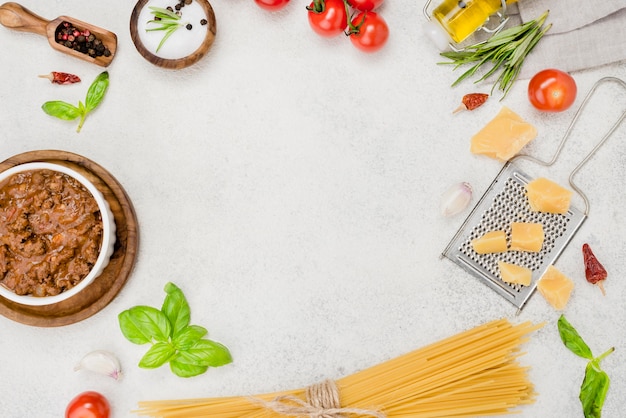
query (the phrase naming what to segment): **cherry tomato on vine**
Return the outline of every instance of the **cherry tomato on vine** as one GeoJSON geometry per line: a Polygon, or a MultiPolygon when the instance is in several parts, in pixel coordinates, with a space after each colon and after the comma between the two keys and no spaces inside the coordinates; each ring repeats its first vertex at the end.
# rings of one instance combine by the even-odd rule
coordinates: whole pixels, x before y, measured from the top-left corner
{"type": "Polygon", "coordinates": [[[560,112],[566,110],[574,103],[577,93],[577,87],[573,78],[568,74],[562,71],[555,69],[547,69],[539,72],[533,76],[528,85],[528,96],[531,103],[537,109],[548,112],[560,112]]]}
{"type": "Polygon", "coordinates": [[[375,12],[361,12],[354,17],[351,22],[349,36],[353,45],[362,51],[370,53],[380,50],[386,44],[389,34],[389,29],[387,23],[380,15],[375,12]]]}
{"type": "Polygon", "coordinates": [[[276,11],[281,9],[286,6],[289,2],[289,0],[254,0],[257,5],[262,8],[266,10],[272,11],[276,11]]]}
{"type": "Polygon", "coordinates": [[[385,0],[348,0],[348,4],[353,8],[360,11],[372,11],[379,7],[383,2],[385,0]]]}
{"type": "Polygon", "coordinates": [[[319,35],[325,37],[333,37],[342,34],[348,23],[348,18],[346,8],[343,0],[315,0],[307,7],[308,13],[308,18],[311,28],[319,35]]]}
{"type": "Polygon", "coordinates": [[[71,400],[66,409],[65,414],[65,418],[110,418],[110,405],[108,401],[104,396],[97,392],[92,391],[88,391],[80,394],[71,400]]]}

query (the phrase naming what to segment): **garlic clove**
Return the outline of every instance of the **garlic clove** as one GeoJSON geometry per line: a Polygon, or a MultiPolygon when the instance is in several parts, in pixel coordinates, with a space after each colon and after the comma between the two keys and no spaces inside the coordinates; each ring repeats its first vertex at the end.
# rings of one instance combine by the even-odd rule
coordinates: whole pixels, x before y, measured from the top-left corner
{"type": "Polygon", "coordinates": [[[441,199],[441,204],[440,206],[442,215],[447,217],[455,215],[463,211],[470,204],[472,197],[472,188],[470,184],[466,182],[461,182],[450,187],[443,195],[441,199]]]}
{"type": "Polygon", "coordinates": [[[120,379],[122,375],[120,362],[114,354],[105,350],[95,350],[85,355],[74,368],[75,372],[83,369],[109,376],[116,380],[120,379]]]}

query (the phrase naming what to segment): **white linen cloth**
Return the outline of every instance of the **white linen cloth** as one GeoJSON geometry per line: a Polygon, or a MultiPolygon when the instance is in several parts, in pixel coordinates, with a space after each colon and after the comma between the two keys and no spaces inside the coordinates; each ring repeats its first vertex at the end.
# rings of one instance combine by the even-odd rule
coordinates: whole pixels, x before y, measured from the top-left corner
{"type": "MultiPolygon", "coordinates": [[[[551,11],[545,23],[553,23],[551,28],[526,59],[519,78],[529,78],[537,72],[546,68],[557,68],[564,71],[571,72],[615,62],[626,60],[626,0],[519,0],[517,4],[519,15],[511,17],[523,22],[537,18],[546,10],[551,11]]],[[[511,8],[511,13],[515,13],[515,8],[511,8]]]]}

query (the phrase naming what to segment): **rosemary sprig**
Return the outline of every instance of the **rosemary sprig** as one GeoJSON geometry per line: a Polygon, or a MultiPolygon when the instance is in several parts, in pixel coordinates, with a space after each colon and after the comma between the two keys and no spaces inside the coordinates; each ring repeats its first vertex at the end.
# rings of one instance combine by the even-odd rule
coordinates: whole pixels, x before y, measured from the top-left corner
{"type": "Polygon", "coordinates": [[[153,20],[146,22],[149,24],[156,24],[160,26],[152,28],[147,28],[146,31],[166,31],[156,50],[158,52],[167,39],[180,27],[186,24],[186,23],[181,22],[181,16],[171,11],[164,8],[149,6],[151,12],[154,16],[153,20]]]}
{"type": "Polygon", "coordinates": [[[550,11],[545,11],[540,17],[520,25],[503,30],[493,35],[486,41],[469,46],[460,51],[450,51],[442,52],[441,55],[452,61],[442,62],[438,64],[454,64],[454,70],[466,64],[474,64],[451,85],[454,87],[464,80],[473,76],[483,65],[491,63],[492,67],[474,83],[485,80],[500,69],[500,73],[490,92],[492,93],[497,84],[504,98],[518,77],[525,59],[543,36],[553,24],[543,25],[550,11]]]}

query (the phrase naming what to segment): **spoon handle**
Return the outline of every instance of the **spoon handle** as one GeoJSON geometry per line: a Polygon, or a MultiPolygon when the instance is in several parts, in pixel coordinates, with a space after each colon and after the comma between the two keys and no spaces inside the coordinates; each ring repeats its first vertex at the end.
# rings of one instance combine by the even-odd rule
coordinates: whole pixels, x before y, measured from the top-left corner
{"type": "Polygon", "coordinates": [[[0,6],[0,23],[4,26],[15,30],[34,33],[45,36],[47,36],[47,24],[50,22],[33,13],[19,4],[13,2],[9,2],[0,6]]]}

